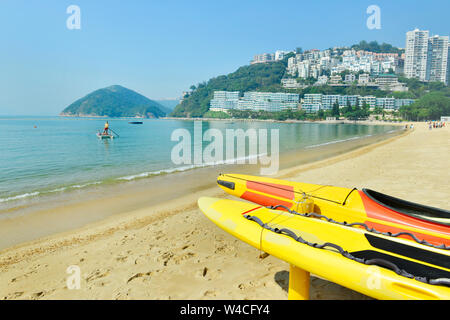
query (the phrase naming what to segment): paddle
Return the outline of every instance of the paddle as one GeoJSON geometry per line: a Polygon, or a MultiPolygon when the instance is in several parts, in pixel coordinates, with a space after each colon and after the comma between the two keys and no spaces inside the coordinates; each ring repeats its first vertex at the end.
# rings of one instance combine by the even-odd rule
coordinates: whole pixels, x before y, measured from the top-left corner
{"type": "Polygon", "coordinates": [[[108,129],[110,130],[118,137],[120,137],[117,133],[110,128],[108,129]]]}

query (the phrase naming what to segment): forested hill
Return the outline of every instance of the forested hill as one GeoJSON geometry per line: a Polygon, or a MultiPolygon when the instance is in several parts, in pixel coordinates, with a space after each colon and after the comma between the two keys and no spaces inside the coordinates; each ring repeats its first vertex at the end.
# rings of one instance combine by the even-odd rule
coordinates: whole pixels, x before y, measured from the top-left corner
{"type": "Polygon", "coordinates": [[[223,75],[211,79],[206,83],[202,83],[195,87],[191,87],[193,90],[190,95],[181,102],[170,115],[177,117],[200,117],[209,110],[209,101],[213,98],[214,91],[238,91],[242,92],[251,91],[282,91],[281,80],[285,72],[287,65],[287,58],[293,55],[288,55],[285,59],[274,62],[249,65],[241,67],[236,71],[227,75],[223,75]]]}
{"type": "Polygon", "coordinates": [[[134,91],[118,85],[112,86],[97,90],[76,101],[63,110],[61,115],[66,116],[96,116],[119,117],[132,117],[155,118],[165,116],[167,109],[158,103],[134,91]]]}

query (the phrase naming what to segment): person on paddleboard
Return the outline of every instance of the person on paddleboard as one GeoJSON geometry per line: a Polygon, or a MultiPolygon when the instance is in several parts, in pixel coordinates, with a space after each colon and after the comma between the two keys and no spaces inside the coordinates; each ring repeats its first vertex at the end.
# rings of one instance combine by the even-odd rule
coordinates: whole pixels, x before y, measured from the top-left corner
{"type": "Polygon", "coordinates": [[[108,130],[109,132],[109,124],[107,120],[104,127],[104,129],[103,134],[107,135],[109,134],[108,130]]]}

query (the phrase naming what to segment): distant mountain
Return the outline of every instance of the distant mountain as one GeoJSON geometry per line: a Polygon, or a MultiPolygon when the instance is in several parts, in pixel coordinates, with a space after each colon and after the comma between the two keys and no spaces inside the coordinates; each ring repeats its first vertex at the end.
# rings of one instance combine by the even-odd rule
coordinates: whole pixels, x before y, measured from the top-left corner
{"type": "Polygon", "coordinates": [[[174,110],[175,107],[180,103],[180,99],[169,99],[165,100],[154,100],[158,103],[165,107],[166,111],[167,109],[166,113],[169,113],[174,110]]]}
{"type": "Polygon", "coordinates": [[[74,102],[62,111],[60,115],[67,116],[96,116],[119,117],[132,117],[155,118],[165,116],[166,112],[166,108],[155,101],[151,100],[136,92],[119,85],[114,85],[101,89],[97,90],[74,102]]]}

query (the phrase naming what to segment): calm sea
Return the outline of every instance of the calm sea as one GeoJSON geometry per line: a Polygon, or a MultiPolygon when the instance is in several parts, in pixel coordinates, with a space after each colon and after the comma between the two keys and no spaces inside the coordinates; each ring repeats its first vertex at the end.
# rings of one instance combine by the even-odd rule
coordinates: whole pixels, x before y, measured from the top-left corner
{"type": "MultiPolygon", "coordinates": [[[[113,140],[99,140],[95,134],[103,128],[105,119],[89,119],[49,117],[0,117],[0,206],[43,195],[85,188],[96,185],[126,181],[156,175],[191,169],[195,166],[175,165],[171,160],[171,151],[178,141],[171,141],[171,136],[175,129],[185,129],[194,136],[194,122],[178,120],[144,120],[142,125],[129,124],[130,119],[108,119],[111,127],[120,137],[113,140]]],[[[222,121],[202,121],[203,132],[211,128],[218,129],[225,134],[225,129],[279,129],[281,153],[334,143],[341,141],[385,133],[400,128],[392,126],[380,126],[349,124],[283,123],[263,122],[222,121]]]]}

